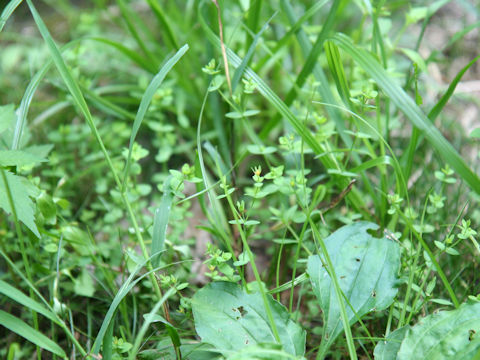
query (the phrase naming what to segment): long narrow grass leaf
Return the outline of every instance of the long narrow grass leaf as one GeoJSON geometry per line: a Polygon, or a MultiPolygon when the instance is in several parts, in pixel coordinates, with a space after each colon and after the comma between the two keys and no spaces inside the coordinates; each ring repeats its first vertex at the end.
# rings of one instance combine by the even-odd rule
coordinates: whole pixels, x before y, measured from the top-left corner
{"type": "Polygon", "coordinates": [[[120,288],[112,301],[108,310],[103,320],[102,324],[92,347],[92,353],[97,355],[100,350],[100,347],[103,341],[103,339],[120,303],[123,299],[131,290],[136,284],[152,272],[152,270],[144,274],[138,278],[134,280],[135,276],[139,273],[140,270],[146,266],[149,261],[159,255],[159,253],[156,253],[141,263],[137,265],[137,266],[120,288]]]}
{"type": "MultiPolygon", "coordinates": [[[[323,48],[323,43],[326,39],[333,26],[333,22],[337,8],[332,6],[329,12],[328,19],[322,28],[322,32],[318,35],[314,46],[313,47],[306,33],[300,28],[295,33],[302,52],[309,62],[309,64],[305,63],[300,74],[298,76],[295,84],[287,95],[284,101],[287,106],[290,106],[295,97],[296,91],[295,87],[299,87],[311,72],[320,84],[318,87],[318,92],[324,102],[335,104],[336,101],[330,88],[329,82],[322,69],[316,60],[320,52],[323,48]]],[[[326,110],[328,115],[334,122],[341,138],[348,148],[352,145],[352,141],[344,130],[346,129],[343,118],[337,109],[328,107],[326,110]]],[[[281,5],[287,15],[289,21],[293,26],[296,22],[293,13],[293,8],[288,0],[282,0],[281,5]]],[[[280,119],[277,115],[265,125],[260,134],[261,137],[269,133],[273,127],[277,124],[280,119]]],[[[358,157],[354,154],[354,159],[358,157]]]]}
{"type": "Polygon", "coordinates": [[[339,93],[343,101],[349,108],[353,110],[353,106],[350,97],[350,93],[339,51],[337,46],[331,41],[326,41],[324,45],[327,59],[328,63],[339,93]]]}
{"type": "Polygon", "coordinates": [[[156,66],[142,56],[136,52],[128,48],[122,44],[113,40],[101,37],[93,37],[89,38],[95,41],[103,43],[112,47],[116,49],[121,53],[127,57],[139,66],[148,71],[153,73],[157,71],[156,66]]]}
{"type": "Polygon", "coordinates": [[[168,73],[186,52],[189,48],[186,43],[182,48],[179,49],[175,55],[170,58],[155,76],[150,83],[142,97],[139,108],[134,121],[130,138],[129,150],[123,178],[122,189],[125,186],[130,166],[133,147],[134,142],[142,122],[153,97],[158,88],[165,78],[168,73]]]}
{"type": "Polygon", "coordinates": [[[426,138],[444,159],[471,188],[476,192],[480,194],[480,179],[469,167],[464,160],[459,154],[414,102],[396,82],[390,78],[383,68],[371,54],[366,51],[355,46],[347,36],[343,34],[336,34],[331,38],[360,65],[377,83],[387,95],[415,126],[423,133],[426,138]]]}
{"type": "MultiPolygon", "coordinates": [[[[245,70],[244,76],[257,84],[257,88],[261,95],[265,97],[276,109],[292,126],[297,133],[303,140],[317,155],[325,152],[323,146],[319,143],[310,130],[306,127],[304,123],[295,116],[288,107],[268,85],[251,69],[248,66],[245,70]]],[[[200,22],[209,40],[220,49],[220,41],[218,38],[208,26],[202,16],[200,16],[200,22]]],[[[343,170],[341,164],[339,164],[333,156],[326,156],[321,158],[323,165],[328,169],[343,170]]],[[[241,58],[227,47],[226,50],[231,66],[238,67],[241,63],[241,58]]],[[[352,202],[357,209],[363,208],[363,201],[356,191],[352,191],[349,195],[352,199],[352,202]]],[[[348,186],[349,180],[344,177],[338,177],[339,186],[343,188],[348,186]]]]}
{"type": "Polygon", "coordinates": [[[271,54],[275,54],[283,47],[288,44],[292,36],[298,32],[301,28],[303,24],[316,14],[329,0],[323,0],[314,3],[304,14],[300,17],[296,21],[286,33],[276,42],[275,47],[271,51],[271,53],[263,57],[258,63],[256,69],[261,69],[266,62],[271,58],[271,54]]]}
{"type": "MultiPolygon", "coordinates": [[[[154,254],[160,252],[164,250],[164,245],[166,237],[167,229],[173,198],[170,188],[171,176],[169,176],[165,182],[163,191],[164,191],[159,207],[156,210],[154,216],[153,229],[152,240],[151,253],[154,254]]],[[[152,260],[152,266],[157,267],[160,262],[160,256],[158,256],[152,260]]]]}
{"type": "Polygon", "coordinates": [[[122,14],[122,17],[126,24],[129,31],[144,54],[148,57],[151,62],[155,64],[156,60],[155,56],[153,54],[150,50],[146,45],[139,33],[137,24],[135,22],[134,12],[131,9],[128,4],[125,3],[124,0],[116,0],[118,6],[122,14]]]}
{"type": "MultiPolygon", "coordinates": [[[[430,111],[428,115],[429,120],[433,123],[437,117],[441,112],[453,94],[458,84],[465,73],[480,57],[480,55],[469,62],[465,67],[460,70],[450,84],[448,88],[444,94],[434,107],[430,111]]],[[[420,133],[417,128],[412,128],[412,135],[408,147],[402,160],[405,168],[405,173],[407,179],[410,175],[413,162],[413,158],[419,142],[421,141],[420,133]]]]}
{"type": "Polygon", "coordinates": [[[249,63],[253,55],[256,46],[258,41],[263,33],[268,27],[270,23],[277,13],[276,11],[267,21],[263,26],[260,31],[256,34],[246,54],[241,63],[237,68],[234,74],[232,81],[232,91],[234,92],[241,78],[246,67],[249,63]]]}
{"type": "Polygon", "coordinates": [[[13,332],[23,337],[34,344],[54,354],[63,358],[66,358],[66,355],[63,349],[56,343],[38,331],[34,329],[30,326],[20,319],[0,309],[0,324],[8,329],[13,332]]]}
{"type": "Polygon", "coordinates": [[[15,10],[21,3],[24,0],[11,0],[5,7],[2,12],[0,16],[0,32],[2,31],[7,21],[11,15],[15,10]]]}
{"type": "Polygon", "coordinates": [[[458,84],[463,76],[470,67],[480,59],[480,55],[478,55],[459,71],[450,84],[446,92],[437,103],[431,110],[428,115],[428,118],[433,122],[437,117],[440,113],[453,94],[458,84]]]}
{"type": "Polygon", "coordinates": [[[2,280],[0,280],[0,293],[14,301],[15,301],[29,309],[30,309],[44,316],[50,320],[58,324],[57,316],[43,305],[34,300],[19,290],[2,280]]]}
{"type": "Polygon", "coordinates": [[[139,331],[137,335],[131,351],[129,356],[129,360],[133,360],[137,358],[136,356],[146,332],[147,332],[149,325],[154,321],[155,315],[166,300],[176,291],[174,288],[170,288],[163,296],[155,305],[151,311],[146,317],[145,321],[139,331]]]}
{"type": "Polygon", "coordinates": [[[120,186],[120,181],[106,149],[94,123],[93,118],[91,114],[78,84],[74,79],[72,74],[65,63],[59,50],[48,30],[46,26],[32,2],[31,0],[27,0],[28,5],[39,30],[48,47],[53,61],[71,94],[75,104],[79,108],[102,150],[112,172],[114,179],[117,185],[120,186]]]}
{"type": "Polygon", "coordinates": [[[167,39],[174,48],[175,49],[179,49],[179,44],[177,40],[170,24],[167,17],[158,1],[154,0],[147,0],[148,5],[149,5],[157,19],[165,31],[167,39]]]}

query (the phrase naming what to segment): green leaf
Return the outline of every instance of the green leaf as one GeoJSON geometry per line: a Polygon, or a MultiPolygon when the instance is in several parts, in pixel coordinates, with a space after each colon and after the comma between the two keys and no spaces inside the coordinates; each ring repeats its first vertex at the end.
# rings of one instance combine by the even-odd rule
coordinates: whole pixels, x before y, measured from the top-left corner
{"type": "Polygon", "coordinates": [[[180,347],[181,345],[180,337],[178,333],[178,330],[174,327],[164,318],[161,315],[157,314],[147,313],[149,314],[144,314],[143,316],[145,320],[149,318],[150,316],[151,322],[159,322],[163,323],[171,339],[173,344],[175,344],[175,346],[180,347]]]}
{"type": "Polygon", "coordinates": [[[245,69],[249,63],[252,57],[256,47],[257,43],[260,38],[262,34],[268,27],[270,22],[275,16],[277,13],[276,11],[267,21],[263,26],[260,31],[256,34],[244,58],[241,63],[237,68],[234,74],[232,81],[232,90],[234,93],[236,88],[243,74],[245,69]]]}
{"type": "Polygon", "coordinates": [[[4,8],[0,17],[0,32],[2,31],[5,24],[8,19],[14,11],[21,3],[24,0],[11,0],[4,8]]]}
{"type": "Polygon", "coordinates": [[[162,83],[168,73],[186,52],[189,48],[187,44],[178,50],[176,54],[170,58],[155,76],[150,83],[142,97],[136,116],[134,121],[130,138],[128,155],[124,173],[123,186],[125,186],[127,177],[129,172],[133,146],[137,134],[150,104],[158,88],[162,83]]]}
{"type": "Polygon", "coordinates": [[[37,199],[37,206],[40,211],[48,224],[52,225],[56,224],[56,218],[57,212],[56,205],[51,197],[51,196],[44,192],[42,192],[40,196],[37,199]]]}
{"type": "MultiPolygon", "coordinates": [[[[480,330],[480,302],[476,301],[470,301],[461,305],[458,309],[451,311],[441,311],[421,319],[417,325],[407,329],[404,338],[399,347],[392,344],[383,345],[379,343],[375,350],[375,359],[380,360],[408,360],[412,359],[433,360],[467,360],[477,358],[480,351],[480,336],[477,335],[480,330]],[[394,353],[398,347],[398,353],[394,353]]],[[[402,336],[396,336],[396,341],[401,340],[402,336]]],[[[392,338],[398,330],[392,333],[392,338]]]]}
{"type": "Polygon", "coordinates": [[[32,299],[16,288],[5,282],[0,279],[0,294],[1,294],[13,300],[37,313],[41,314],[50,320],[58,324],[58,320],[53,312],[52,312],[43,305],[32,299]]]}
{"type": "Polygon", "coordinates": [[[410,329],[410,326],[405,326],[398,329],[388,335],[385,341],[380,340],[374,350],[374,356],[375,360],[396,360],[396,356],[408,329],[410,329]]]}
{"type": "Polygon", "coordinates": [[[480,128],[478,128],[474,129],[470,134],[470,137],[475,138],[480,138],[480,128]]]}
{"type": "MultiPolygon", "coordinates": [[[[164,189],[164,193],[159,206],[155,211],[153,227],[151,254],[158,254],[164,250],[164,246],[166,235],[167,228],[173,197],[173,196],[170,190],[170,186],[171,176],[165,181],[164,189]]],[[[157,267],[160,262],[160,256],[158,255],[152,259],[152,266],[157,267]]]]}
{"type": "Polygon", "coordinates": [[[9,128],[15,119],[15,114],[14,105],[12,104],[7,104],[9,105],[0,106],[0,134],[9,128]]]}
{"type": "MultiPolygon", "coordinates": [[[[202,341],[214,345],[219,351],[227,353],[229,350],[238,351],[248,346],[263,343],[275,343],[275,338],[268,322],[264,304],[260,293],[247,294],[239,285],[225,282],[216,282],[209,284],[197,292],[192,299],[192,307],[196,330],[202,341]]],[[[283,350],[290,354],[297,355],[303,355],[305,351],[305,331],[297,324],[291,320],[285,307],[273,299],[270,294],[268,299],[279,334],[283,350]]]]}
{"type": "Polygon", "coordinates": [[[41,238],[34,220],[34,205],[28,194],[28,190],[22,182],[22,177],[13,174],[7,171],[4,171],[5,177],[0,176],[0,207],[6,212],[10,214],[12,211],[7,193],[7,185],[14,203],[15,209],[18,219],[22,222],[39,238],[41,238]],[[6,179],[7,183],[3,180],[6,179]]]}
{"type": "Polygon", "coordinates": [[[0,166],[22,166],[27,165],[34,164],[48,161],[43,157],[38,155],[30,152],[19,150],[2,150],[0,153],[0,166]]]}
{"type": "Polygon", "coordinates": [[[0,324],[8,329],[13,332],[23,337],[34,344],[61,357],[66,358],[66,354],[60,346],[44,335],[31,327],[20,319],[0,309],[0,324]]]}
{"type": "Polygon", "coordinates": [[[445,160],[468,184],[474,191],[480,194],[480,179],[468,166],[463,158],[432,123],[422,111],[397,83],[391,78],[371,53],[357,47],[353,44],[350,38],[343,34],[338,33],[331,38],[361,66],[366,72],[370,76],[376,81],[379,86],[391,100],[422,133],[431,144],[442,156],[445,160]]]}
{"type": "Polygon", "coordinates": [[[82,271],[77,279],[75,279],[74,284],[74,291],[77,295],[89,297],[92,297],[95,291],[94,283],[92,278],[86,269],[82,269],[82,271]]]}
{"type": "MultiPolygon", "coordinates": [[[[351,325],[364,315],[372,311],[385,309],[392,303],[397,292],[398,274],[400,266],[400,249],[397,243],[385,237],[379,238],[374,237],[366,231],[371,230],[378,230],[378,225],[368,222],[358,222],[342,227],[324,240],[327,250],[332,262],[341,289],[350,306],[346,305],[347,315],[351,325]]],[[[324,314],[325,323],[324,332],[326,347],[330,346],[343,329],[338,301],[331,278],[324,265],[326,261],[318,255],[311,255],[308,260],[307,273],[309,274],[314,293],[318,299],[324,314]]]]}
{"type": "Polygon", "coordinates": [[[292,355],[291,355],[281,350],[281,345],[278,344],[263,343],[259,344],[256,344],[252,346],[246,347],[239,351],[227,357],[227,360],[282,360],[293,359],[292,355]]]}
{"type": "Polygon", "coordinates": [[[341,97],[345,104],[351,109],[354,109],[350,99],[351,97],[346,77],[341,59],[340,53],[337,46],[331,41],[326,41],[324,45],[326,55],[328,64],[336,85],[338,91],[341,97]]]}

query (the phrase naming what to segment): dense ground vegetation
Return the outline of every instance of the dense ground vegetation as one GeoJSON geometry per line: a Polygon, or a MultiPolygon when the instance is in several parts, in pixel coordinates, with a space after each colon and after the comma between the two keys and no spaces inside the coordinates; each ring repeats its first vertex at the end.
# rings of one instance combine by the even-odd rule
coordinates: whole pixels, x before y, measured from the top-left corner
{"type": "Polygon", "coordinates": [[[479,38],[480,10],[475,1],[421,1],[159,0],[23,1],[5,2],[0,24],[0,357],[10,359],[36,358],[125,359],[477,359],[480,348],[480,296],[477,231],[480,220],[479,140],[480,136],[479,38]]]}

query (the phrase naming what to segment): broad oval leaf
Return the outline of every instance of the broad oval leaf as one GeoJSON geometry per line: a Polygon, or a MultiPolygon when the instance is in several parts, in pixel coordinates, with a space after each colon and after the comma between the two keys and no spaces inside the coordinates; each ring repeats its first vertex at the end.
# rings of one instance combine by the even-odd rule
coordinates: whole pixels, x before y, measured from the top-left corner
{"type": "MultiPolygon", "coordinates": [[[[203,342],[210,343],[222,352],[238,351],[250,345],[255,345],[263,343],[275,343],[275,338],[269,324],[261,294],[257,293],[248,294],[237,284],[225,282],[215,282],[207,285],[196,293],[192,300],[192,307],[196,330],[203,342]]],[[[292,355],[303,355],[305,351],[305,331],[291,319],[286,308],[278,302],[273,299],[271,295],[267,295],[268,299],[279,334],[283,350],[292,355]]]]}
{"type": "MultiPolygon", "coordinates": [[[[368,222],[356,222],[339,229],[324,240],[328,252],[337,276],[340,287],[347,300],[345,304],[349,321],[351,325],[368,312],[387,308],[393,301],[397,293],[398,274],[400,266],[400,249],[397,243],[385,237],[379,238],[374,237],[366,231],[371,230],[378,230],[378,225],[368,222]]],[[[330,346],[343,329],[340,311],[340,306],[335,292],[334,285],[324,265],[326,261],[318,255],[311,255],[308,260],[307,274],[309,274],[314,293],[318,299],[324,314],[324,335],[327,347],[330,346]]]]}
{"type": "MultiPolygon", "coordinates": [[[[399,347],[390,345],[389,346],[387,337],[387,345],[379,343],[375,350],[375,360],[408,360],[412,359],[433,360],[463,360],[476,359],[480,351],[480,336],[477,335],[480,331],[480,302],[476,301],[472,301],[461,305],[458,309],[451,311],[441,311],[436,314],[430,315],[419,321],[417,325],[407,329],[405,336],[399,347]],[[398,353],[394,352],[398,349],[398,353]]],[[[392,333],[392,337],[396,332],[402,330],[402,328],[392,333]]],[[[400,336],[395,341],[402,340],[400,336]]]]}

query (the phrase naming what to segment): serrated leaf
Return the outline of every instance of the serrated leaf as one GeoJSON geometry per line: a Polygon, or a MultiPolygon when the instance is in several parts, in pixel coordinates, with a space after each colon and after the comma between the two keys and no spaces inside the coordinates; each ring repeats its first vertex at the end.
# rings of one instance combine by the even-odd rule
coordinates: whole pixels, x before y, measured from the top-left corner
{"type": "MultiPolygon", "coordinates": [[[[379,238],[374,237],[366,231],[371,230],[378,230],[378,225],[368,222],[358,222],[343,227],[327,237],[324,241],[337,276],[340,287],[347,300],[345,304],[349,321],[351,325],[368,312],[385,309],[392,303],[398,291],[397,286],[399,282],[398,273],[400,266],[400,249],[397,243],[385,237],[379,238]]],[[[324,314],[324,335],[327,347],[332,344],[335,339],[342,331],[343,327],[340,312],[340,307],[331,278],[324,265],[325,260],[318,255],[311,255],[308,260],[307,273],[309,274],[314,293],[318,299],[324,314]]]]}
{"type": "MultiPolygon", "coordinates": [[[[203,341],[211,344],[221,351],[227,353],[228,350],[235,351],[241,350],[248,346],[264,343],[275,343],[275,338],[268,322],[264,304],[260,293],[247,294],[240,286],[233,283],[223,282],[216,282],[209,284],[197,292],[192,299],[192,307],[196,331],[203,341]]],[[[268,295],[268,299],[279,334],[283,350],[290,354],[297,355],[303,355],[305,351],[305,332],[300,326],[290,319],[287,309],[268,295]]]]}
{"type": "Polygon", "coordinates": [[[34,220],[34,205],[28,194],[28,190],[22,183],[22,177],[13,174],[7,171],[3,171],[3,174],[0,174],[0,208],[1,208],[10,215],[12,211],[7,193],[7,183],[14,203],[15,209],[18,219],[22,222],[39,238],[41,238],[34,220]],[[5,178],[8,182],[5,183],[5,178]]]}
{"type": "Polygon", "coordinates": [[[35,154],[20,150],[2,150],[0,153],[0,166],[22,166],[27,165],[34,164],[47,161],[44,157],[39,156],[35,154]]]}

